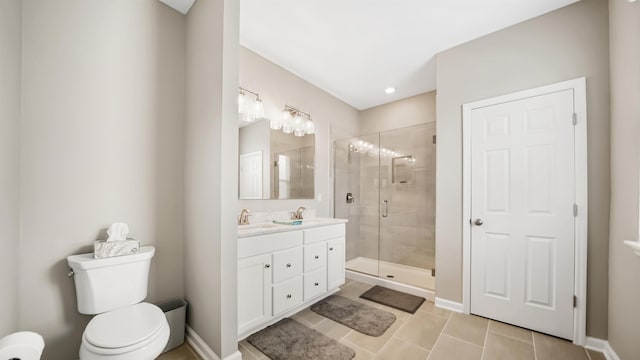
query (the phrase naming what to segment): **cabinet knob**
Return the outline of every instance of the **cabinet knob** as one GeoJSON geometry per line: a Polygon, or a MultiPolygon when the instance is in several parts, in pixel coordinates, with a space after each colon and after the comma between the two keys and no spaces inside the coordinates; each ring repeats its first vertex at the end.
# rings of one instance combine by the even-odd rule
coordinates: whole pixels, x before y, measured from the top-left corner
{"type": "Polygon", "coordinates": [[[266,268],[270,268],[271,265],[269,264],[265,264],[264,267],[266,268]]]}
{"type": "Polygon", "coordinates": [[[292,298],[292,295],[291,294],[287,294],[286,297],[288,299],[292,298]]]}
{"type": "Polygon", "coordinates": [[[332,251],[333,251],[333,247],[330,247],[329,250],[332,251]]]}
{"type": "Polygon", "coordinates": [[[316,282],[315,281],[314,286],[319,286],[319,284],[320,283],[316,282]]]}
{"type": "Polygon", "coordinates": [[[319,259],[319,255],[315,255],[314,259],[315,257],[315,259],[319,259]]]}
{"type": "Polygon", "coordinates": [[[290,268],[292,266],[291,263],[287,263],[286,266],[288,268],[290,268]]]}

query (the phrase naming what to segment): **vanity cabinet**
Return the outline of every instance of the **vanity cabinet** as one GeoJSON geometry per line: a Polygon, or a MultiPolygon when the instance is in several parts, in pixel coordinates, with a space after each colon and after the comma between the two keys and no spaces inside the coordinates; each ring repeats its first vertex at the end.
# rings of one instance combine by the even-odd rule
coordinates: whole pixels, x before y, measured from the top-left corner
{"type": "Polygon", "coordinates": [[[337,291],[339,286],[345,282],[345,260],[344,256],[345,228],[344,223],[340,223],[303,229],[292,228],[271,234],[242,237],[238,238],[238,335],[242,338],[302,309],[312,303],[337,291]]]}

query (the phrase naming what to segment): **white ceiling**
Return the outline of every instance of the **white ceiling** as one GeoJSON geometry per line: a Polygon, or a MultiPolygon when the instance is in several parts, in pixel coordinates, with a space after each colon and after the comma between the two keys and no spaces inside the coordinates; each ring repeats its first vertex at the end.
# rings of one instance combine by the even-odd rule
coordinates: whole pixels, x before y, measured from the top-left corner
{"type": "Polygon", "coordinates": [[[570,4],[578,0],[325,0],[321,1],[301,0],[241,0],[240,44],[361,110],[436,89],[435,68],[435,54],[449,48],[570,4]],[[385,94],[384,89],[391,86],[398,90],[392,95],[385,94]]]}

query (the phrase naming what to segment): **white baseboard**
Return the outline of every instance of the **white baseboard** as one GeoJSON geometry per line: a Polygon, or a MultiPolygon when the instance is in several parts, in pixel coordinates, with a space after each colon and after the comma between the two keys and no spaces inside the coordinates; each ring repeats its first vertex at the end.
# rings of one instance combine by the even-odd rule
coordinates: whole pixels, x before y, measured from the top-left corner
{"type": "MultiPolygon", "coordinates": [[[[196,353],[205,360],[221,360],[220,358],[204,341],[194,330],[187,325],[186,328],[186,339],[189,344],[196,353]]],[[[237,351],[232,354],[224,358],[224,360],[242,360],[241,352],[237,351]]]]}
{"type": "Polygon", "coordinates": [[[597,351],[602,352],[607,360],[620,360],[620,358],[611,346],[609,341],[591,337],[586,337],[585,348],[597,351]]]}
{"type": "Polygon", "coordinates": [[[455,312],[462,313],[464,309],[464,307],[462,303],[455,302],[448,300],[436,297],[435,300],[435,305],[438,307],[449,310],[455,312]]]}
{"type": "Polygon", "coordinates": [[[236,352],[224,358],[226,359],[223,360],[242,360],[242,353],[241,355],[240,351],[236,351],[236,352]]]}
{"type": "Polygon", "coordinates": [[[189,344],[196,353],[205,360],[221,360],[219,356],[214,352],[194,330],[187,325],[186,328],[186,339],[189,344]]]}

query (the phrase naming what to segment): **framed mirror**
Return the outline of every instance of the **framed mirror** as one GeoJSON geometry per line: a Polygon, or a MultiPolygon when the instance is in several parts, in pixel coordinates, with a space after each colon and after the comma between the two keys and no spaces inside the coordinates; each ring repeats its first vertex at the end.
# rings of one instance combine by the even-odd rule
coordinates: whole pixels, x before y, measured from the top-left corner
{"type": "Polygon", "coordinates": [[[315,135],[309,134],[300,137],[285,133],[280,130],[272,130],[268,119],[260,119],[252,123],[240,125],[239,134],[239,200],[259,199],[314,199],[315,135]]]}

